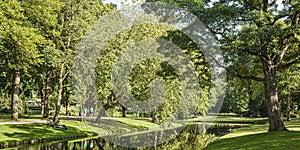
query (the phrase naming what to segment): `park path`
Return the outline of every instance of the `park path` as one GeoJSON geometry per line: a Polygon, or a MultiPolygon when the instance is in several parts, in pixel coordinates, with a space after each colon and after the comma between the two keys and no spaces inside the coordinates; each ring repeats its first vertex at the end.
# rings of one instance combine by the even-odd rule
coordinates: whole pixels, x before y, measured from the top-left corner
{"type": "MultiPolygon", "coordinates": [[[[21,124],[39,123],[46,123],[49,121],[45,119],[22,119],[18,121],[8,121],[0,122],[0,125],[21,124]]],[[[79,116],[62,116],[58,119],[63,120],[72,120],[81,121],[81,117],[79,116]]],[[[96,117],[85,117],[84,119],[85,121],[89,120],[96,119],[96,117]]],[[[113,117],[103,117],[100,119],[113,119],[113,117]]]]}
{"type": "Polygon", "coordinates": [[[25,119],[27,120],[14,121],[0,122],[0,125],[8,125],[13,124],[11,125],[16,124],[23,124],[38,123],[47,123],[47,120],[37,119],[25,119]]]}

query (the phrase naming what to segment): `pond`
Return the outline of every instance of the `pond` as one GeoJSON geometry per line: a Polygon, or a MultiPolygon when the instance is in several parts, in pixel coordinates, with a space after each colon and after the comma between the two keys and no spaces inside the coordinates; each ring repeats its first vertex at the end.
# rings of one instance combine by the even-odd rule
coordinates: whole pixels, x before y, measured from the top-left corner
{"type": "MultiPolygon", "coordinates": [[[[130,148],[111,143],[107,140],[108,138],[99,137],[80,139],[68,141],[61,141],[49,143],[45,143],[32,145],[26,145],[18,147],[11,148],[17,150],[32,150],[36,149],[47,150],[59,150],[64,149],[68,150],[75,149],[73,150],[82,149],[88,150],[93,149],[94,150],[111,149],[122,149],[120,150],[136,149],[179,149],[183,148],[188,149],[187,147],[194,149],[202,149],[209,143],[215,139],[215,136],[221,136],[228,133],[232,131],[236,128],[242,127],[238,125],[232,125],[216,124],[207,129],[205,133],[193,132],[198,131],[199,125],[195,126],[196,125],[190,125],[184,128],[178,135],[171,139],[154,147],[155,146],[145,148],[141,147],[137,148],[130,148]]],[[[145,139],[145,142],[149,143],[151,139],[145,139]]],[[[135,140],[135,136],[132,136],[131,140],[135,140]]]]}

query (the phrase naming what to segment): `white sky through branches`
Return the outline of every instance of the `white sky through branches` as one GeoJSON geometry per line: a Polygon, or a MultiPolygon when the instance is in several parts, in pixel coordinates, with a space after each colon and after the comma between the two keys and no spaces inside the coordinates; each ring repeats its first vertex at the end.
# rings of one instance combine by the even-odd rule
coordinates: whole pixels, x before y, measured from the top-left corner
{"type": "MultiPolygon", "coordinates": [[[[111,3],[116,4],[118,9],[120,9],[122,5],[122,3],[126,4],[130,4],[128,5],[132,4],[132,1],[136,1],[141,2],[145,0],[103,0],[103,3],[111,3]]],[[[283,9],[284,5],[282,3],[283,0],[279,0],[275,3],[277,3],[278,7],[279,10],[283,9]]],[[[217,0],[212,0],[215,1],[219,1],[217,0]]]]}

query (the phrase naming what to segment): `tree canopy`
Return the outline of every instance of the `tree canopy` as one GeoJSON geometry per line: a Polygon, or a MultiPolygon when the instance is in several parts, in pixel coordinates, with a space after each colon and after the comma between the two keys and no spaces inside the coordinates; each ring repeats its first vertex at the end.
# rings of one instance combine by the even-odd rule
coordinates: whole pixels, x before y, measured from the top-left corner
{"type": "MultiPolygon", "coordinates": [[[[114,39],[107,44],[98,60],[97,71],[97,85],[100,101],[101,99],[103,104],[111,102],[111,97],[113,93],[113,89],[111,81],[111,70],[112,70],[117,58],[127,49],[130,42],[137,42],[149,38],[159,39],[157,38],[165,39],[172,42],[182,49],[182,51],[186,53],[195,65],[201,88],[201,95],[198,101],[198,108],[197,112],[204,114],[208,108],[208,102],[210,83],[210,70],[200,48],[190,40],[187,36],[165,24],[160,24],[145,23],[133,26],[128,30],[123,31],[117,35],[114,39]]],[[[129,76],[131,91],[138,100],[144,101],[148,100],[151,96],[149,87],[152,81],[157,78],[165,81],[168,94],[167,93],[166,99],[159,108],[152,114],[157,116],[158,121],[168,119],[178,106],[181,94],[180,90],[182,90],[180,83],[181,82],[173,67],[166,63],[156,60],[149,59],[138,63],[136,67],[133,68],[130,76],[129,76]]],[[[190,110],[181,110],[183,113],[190,110]]],[[[149,43],[151,46],[153,43],[149,43]]]]}

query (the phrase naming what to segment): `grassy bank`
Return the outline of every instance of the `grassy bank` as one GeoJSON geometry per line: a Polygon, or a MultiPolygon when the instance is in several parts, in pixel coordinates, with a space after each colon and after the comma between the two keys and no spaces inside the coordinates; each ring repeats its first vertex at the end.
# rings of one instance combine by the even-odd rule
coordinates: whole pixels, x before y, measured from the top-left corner
{"type": "Polygon", "coordinates": [[[109,119],[103,119],[100,125],[94,125],[87,122],[83,123],[79,121],[61,121],[60,124],[65,126],[69,129],[55,129],[51,127],[45,123],[37,123],[15,124],[4,124],[0,125],[0,147],[15,146],[25,144],[40,143],[53,141],[67,139],[73,139],[90,136],[96,135],[103,136],[112,134],[117,133],[124,133],[132,131],[136,131],[141,129],[146,130],[149,128],[157,126],[157,125],[150,122],[146,120],[136,120],[128,118],[113,118],[109,119]]]}
{"type": "Polygon", "coordinates": [[[265,124],[269,121],[268,120],[267,118],[263,118],[247,117],[240,117],[235,114],[227,115],[229,114],[219,114],[218,116],[210,115],[203,117],[199,116],[189,120],[189,121],[196,122],[210,122],[218,124],[218,123],[222,123],[227,124],[225,123],[234,124],[250,124],[248,125],[257,124],[265,124]]]}
{"type": "Polygon", "coordinates": [[[270,149],[274,150],[279,149],[299,149],[300,137],[300,120],[295,120],[290,122],[286,122],[286,127],[291,131],[279,132],[267,132],[268,124],[260,125],[256,125],[244,128],[238,129],[224,136],[212,143],[208,145],[205,149],[208,150],[222,149],[220,150],[231,149],[270,149]]]}
{"type": "Polygon", "coordinates": [[[45,123],[41,123],[19,124],[10,124],[0,125],[0,147],[14,146],[18,145],[45,142],[53,141],[57,140],[68,139],[91,136],[95,135],[95,133],[86,125],[85,124],[85,128],[82,123],[77,121],[64,121],[60,124],[62,124],[66,125],[68,129],[55,129],[51,127],[45,123]]]}
{"type": "MultiPolygon", "coordinates": [[[[102,119],[100,124],[82,123],[80,121],[70,120],[61,121],[61,124],[67,126],[69,130],[61,129],[55,129],[50,127],[45,123],[12,124],[8,124],[0,125],[0,145],[9,145],[14,146],[16,145],[55,141],[63,139],[76,139],[97,133],[99,136],[116,135],[121,134],[124,136],[128,136],[134,134],[140,134],[145,132],[149,132],[159,129],[158,125],[151,122],[146,118],[132,118],[110,117],[102,119]]],[[[291,131],[287,132],[273,132],[269,133],[267,132],[268,126],[266,118],[252,118],[223,115],[218,117],[210,123],[217,125],[238,125],[243,127],[221,137],[213,143],[212,143],[205,149],[297,149],[300,142],[300,121],[296,120],[290,122],[286,122],[286,126],[291,131]]],[[[199,117],[189,120],[190,121],[196,123],[200,123],[204,121],[199,117]]],[[[172,127],[180,126],[180,124],[172,123],[172,127]]],[[[26,118],[21,118],[25,121],[29,119],[26,118]]]]}

